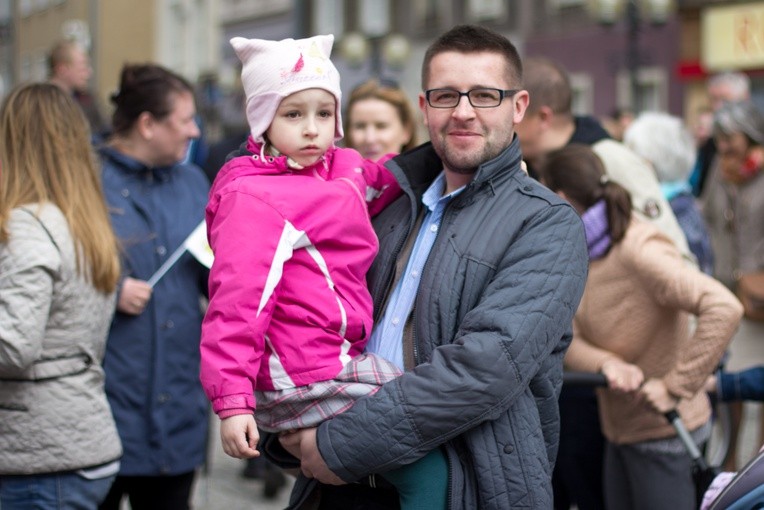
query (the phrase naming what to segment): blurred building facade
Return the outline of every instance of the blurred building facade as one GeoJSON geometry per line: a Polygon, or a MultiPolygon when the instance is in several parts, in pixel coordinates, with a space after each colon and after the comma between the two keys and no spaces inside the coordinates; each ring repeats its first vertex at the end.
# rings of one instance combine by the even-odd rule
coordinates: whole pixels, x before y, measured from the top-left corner
{"type": "MultiPolygon", "coordinates": [[[[108,106],[108,97],[117,87],[120,68],[126,63],[156,62],[166,66],[195,82],[203,74],[216,70],[219,62],[218,0],[5,0],[9,17],[12,21],[12,53],[10,74],[14,83],[45,80],[48,74],[47,55],[50,48],[60,39],[76,39],[88,48],[93,69],[92,88],[102,106],[108,106]]],[[[4,11],[0,8],[0,30],[4,11]]],[[[0,52],[2,52],[2,39],[0,35],[0,52]]]]}
{"type": "Polygon", "coordinates": [[[94,70],[93,87],[104,107],[117,82],[119,69],[126,62],[155,61],[202,85],[202,109],[225,124],[227,116],[241,123],[240,96],[227,106],[223,99],[238,91],[238,61],[227,41],[234,36],[276,39],[327,33],[335,34],[335,50],[332,57],[341,73],[344,94],[371,75],[400,83],[414,101],[419,91],[422,56],[433,38],[457,23],[480,23],[509,36],[523,55],[545,55],[560,61],[573,76],[575,112],[605,116],[617,107],[662,110],[689,118],[705,103],[705,80],[710,73],[722,70],[743,70],[752,77],[755,95],[764,97],[764,1],[740,0],[497,0],[0,0],[0,94],[19,81],[46,79],[46,52],[60,37],[78,38],[89,46],[94,70]],[[598,3],[621,7],[605,25],[590,7],[598,3]],[[658,25],[648,15],[658,3],[668,7],[668,16],[658,25]]]}

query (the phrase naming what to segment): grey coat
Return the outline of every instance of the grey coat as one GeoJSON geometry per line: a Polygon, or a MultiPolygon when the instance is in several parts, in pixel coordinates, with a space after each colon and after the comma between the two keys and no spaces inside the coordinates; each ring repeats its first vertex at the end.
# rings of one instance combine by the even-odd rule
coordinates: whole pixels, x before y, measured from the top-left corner
{"type": "Polygon", "coordinates": [[[76,273],[75,249],[65,217],[55,205],[47,204],[43,206],[31,205],[13,210],[8,223],[9,241],[0,245],[0,474],[34,474],[67,471],[104,464],[120,458],[121,447],[115,424],[104,392],[104,376],[101,366],[109,324],[114,310],[114,296],[101,293],[76,273]]]}
{"type": "MultiPolygon", "coordinates": [[[[449,508],[456,509],[506,510],[516,508],[552,508],[551,476],[559,437],[558,397],[561,386],[563,356],[571,338],[571,323],[586,282],[588,260],[582,222],[569,205],[521,171],[519,145],[516,138],[502,154],[480,167],[469,187],[448,205],[434,246],[423,271],[413,314],[415,368],[357,403],[351,409],[318,427],[318,446],[330,469],[347,481],[390,470],[416,460],[433,448],[444,447],[450,464],[449,508]]],[[[429,143],[388,162],[406,193],[373,221],[380,240],[380,252],[368,276],[378,319],[393,279],[393,269],[421,206],[421,195],[443,167],[429,143]]]]}
{"type": "Polygon", "coordinates": [[[741,274],[764,269],[764,201],[764,173],[760,172],[749,181],[739,185],[725,181],[720,177],[719,159],[715,157],[702,197],[702,209],[711,238],[714,257],[714,276],[733,291],[741,274]]]}

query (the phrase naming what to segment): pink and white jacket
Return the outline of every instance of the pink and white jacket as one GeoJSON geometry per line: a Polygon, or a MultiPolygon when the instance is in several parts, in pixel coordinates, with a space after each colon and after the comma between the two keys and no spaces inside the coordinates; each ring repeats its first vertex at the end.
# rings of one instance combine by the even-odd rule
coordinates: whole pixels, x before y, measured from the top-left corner
{"type": "Polygon", "coordinates": [[[402,193],[393,175],[382,164],[363,159],[355,150],[332,147],[318,163],[300,170],[288,168],[285,156],[262,156],[260,145],[249,138],[248,149],[253,155],[234,158],[222,168],[211,189],[206,214],[208,237],[215,256],[209,279],[210,300],[202,328],[201,351],[201,381],[215,412],[224,417],[255,409],[254,390],[283,390],[333,378],[351,358],[362,352],[372,329],[372,302],[364,278],[378,250],[378,240],[369,220],[402,193]]]}

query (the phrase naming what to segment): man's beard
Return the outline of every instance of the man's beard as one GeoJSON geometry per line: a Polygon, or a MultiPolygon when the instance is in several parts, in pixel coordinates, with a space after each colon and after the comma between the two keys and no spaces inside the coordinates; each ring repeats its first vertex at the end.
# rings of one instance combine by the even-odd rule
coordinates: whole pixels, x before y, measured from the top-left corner
{"type": "Polygon", "coordinates": [[[470,175],[475,173],[480,165],[496,157],[501,152],[488,141],[482,148],[476,149],[472,149],[468,153],[442,142],[442,147],[435,147],[437,152],[446,168],[455,173],[463,175],[470,175]]]}

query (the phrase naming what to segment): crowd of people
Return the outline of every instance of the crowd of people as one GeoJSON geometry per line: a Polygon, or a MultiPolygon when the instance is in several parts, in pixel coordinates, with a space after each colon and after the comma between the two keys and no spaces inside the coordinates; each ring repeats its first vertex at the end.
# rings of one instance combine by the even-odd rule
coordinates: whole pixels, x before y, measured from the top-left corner
{"type": "MultiPolygon", "coordinates": [[[[664,112],[618,115],[618,125],[573,113],[571,80],[562,63],[537,55],[523,59],[507,37],[477,25],[458,25],[437,37],[424,54],[418,109],[397,83],[384,77],[358,84],[343,103],[339,74],[331,60],[333,35],[276,41],[236,38],[230,41],[240,61],[245,123],[204,152],[193,145],[201,136],[193,84],[158,64],[124,64],[112,102],[111,122],[106,124],[86,86],[91,74],[86,49],[66,40],[51,49],[49,82],[22,84],[9,93],[0,107],[0,509],[81,509],[189,510],[194,484],[213,440],[231,457],[266,463],[272,495],[284,482],[282,470],[295,476],[289,509],[381,509],[695,509],[699,504],[688,452],[663,414],[678,410],[696,445],[707,445],[711,434],[710,392],[725,400],[762,400],[764,289],[764,221],[764,115],[750,99],[750,83],[743,73],[724,73],[708,81],[711,130],[697,141],[681,119],[664,112]],[[189,235],[203,225],[215,259],[210,268],[185,249],[189,235]],[[608,387],[563,387],[563,370],[603,374],[608,387]],[[210,419],[220,420],[220,438],[209,438],[210,419]],[[422,123],[430,141],[420,143],[422,123]]],[[[737,469],[734,447],[723,467],[737,469]]]]}

